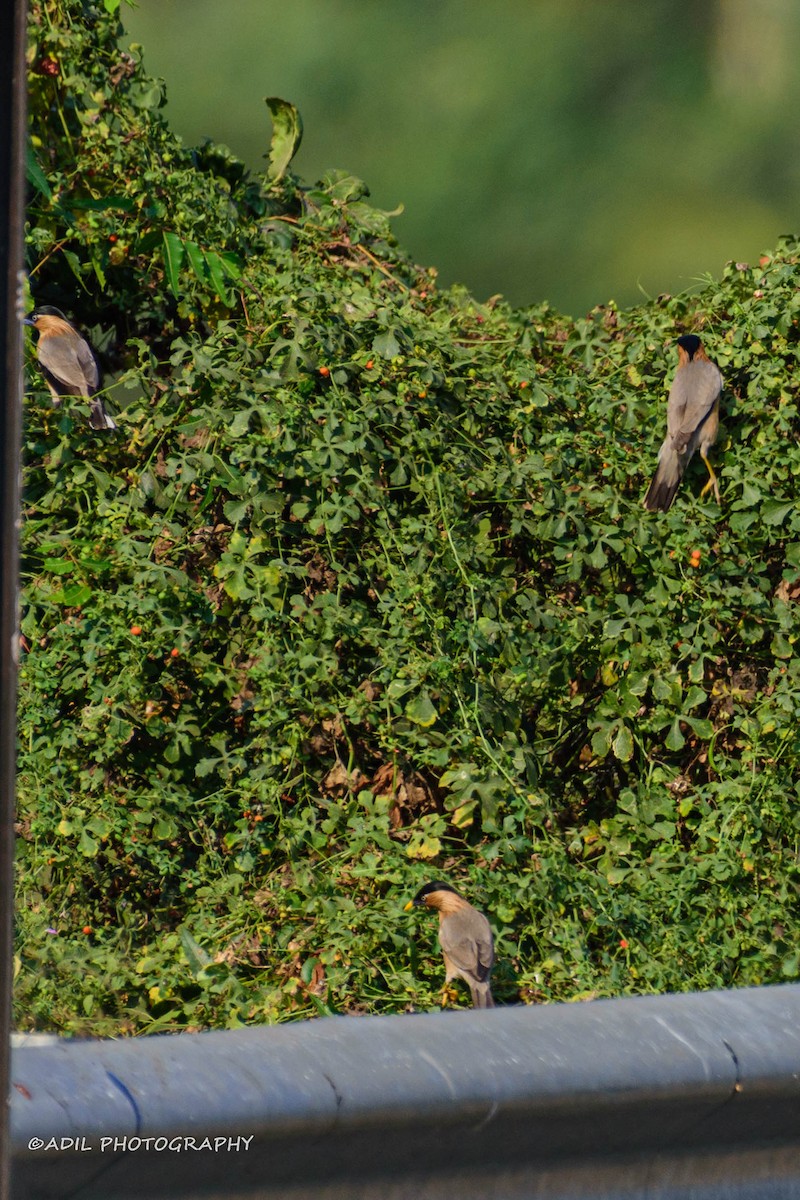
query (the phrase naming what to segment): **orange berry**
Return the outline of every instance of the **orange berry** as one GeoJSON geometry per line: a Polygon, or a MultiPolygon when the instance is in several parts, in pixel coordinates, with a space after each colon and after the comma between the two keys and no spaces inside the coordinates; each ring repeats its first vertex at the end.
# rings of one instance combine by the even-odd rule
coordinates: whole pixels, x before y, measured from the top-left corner
{"type": "Polygon", "coordinates": [[[365,366],[367,370],[371,370],[373,368],[374,364],[374,360],[371,359],[366,362],[365,366]]]}
{"type": "Polygon", "coordinates": [[[179,657],[181,651],[177,647],[173,647],[170,651],[170,657],[175,658],[179,657]]]}
{"type": "Polygon", "coordinates": [[[329,376],[330,370],[328,366],[323,366],[319,368],[319,374],[324,377],[329,376]]]}
{"type": "Polygon", "coordinates": [[[140,636],[142,632],[142,627],[135,624],[131,626],[129,631],[131,635],[136,636],[140,636]]]}
{"type": "Polygon", "coordinates": [[[524,389],[528,387],[529,385],[528,381],[523,380],[519,383],[519,387],[520,389],[524,389]]]}
{"type": "Polygon", "coordinates": [[[86,925],[82,928],[82,932],[84,935],[88,935],[92,933],[92,928],[90,925],[86,925]]]}

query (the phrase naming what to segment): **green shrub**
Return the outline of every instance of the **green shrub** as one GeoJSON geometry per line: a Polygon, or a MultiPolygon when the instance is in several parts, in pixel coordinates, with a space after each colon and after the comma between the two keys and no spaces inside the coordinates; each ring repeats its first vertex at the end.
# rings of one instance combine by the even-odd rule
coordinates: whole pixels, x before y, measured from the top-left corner
{"type": "Polygon", "coordinates": [[[409,261],[360,182],[338,171],[308,188],[287,170],[299,130],[292,107],[270,101],[275,127],[268,177],[254,178],[221,146],[186,150],[162,122],[163,85],[144,74],[137,50],[121,52],[115,6],[52,0],[31,4],[31,200],[27,238],[33,298],[72,313],[102,353],[118,435],[93,434],[79,402],[54,412],[33,364],[26,416],[19,801],[19,1025],[98,1033],[221,1026],[338,1011],[390,1012],[433,1003],[442,974],[433,927],[405,917],[401,906],[426,877],[446,875],[491,914],[498,938],[497,997],[510,1002],[773,982],[798,975],[800,940],[788,913],[797,891],[800,672],[794,651],[800,560],[797,478],[798,244],[789,238],[755,268],[731,264],[721,281],[626,312],[601,307],[575,323],[544,307],[513,311],[497,297],[483,304],[409,261]],[[700,329],[726,380],[718,458],[724,505],[698,500],[703,465],[692,467],[669,514],[647,515],[640,504],[662,435],[675,335],[700,329]]]}

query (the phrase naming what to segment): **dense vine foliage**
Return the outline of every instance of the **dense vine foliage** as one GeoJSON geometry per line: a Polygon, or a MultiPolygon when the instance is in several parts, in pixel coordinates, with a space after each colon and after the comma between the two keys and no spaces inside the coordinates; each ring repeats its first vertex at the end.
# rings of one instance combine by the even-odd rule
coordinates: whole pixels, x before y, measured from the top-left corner
{"type": "Polygon", "coordinates": [[[274,129],[266,176],[254,178],[221,146],[186,149],[163,122],[164,86],[144,73],[138,47],[125,47],[114,1],[36,0],[31,4],[31,199],[27,237],[32,300],[64,308],[99,349],[118,433],[92,432],[80,402],[53,411],[32,354],[26,412],[19,804],[19,1025],[99,1033],[229,1025],[329,1012],[392,1011],[433,1003],[441,972],[432,929],[402,914],[402,905],[425,878],[446,876],[489,913],[498,939],[497,1000],[511,1002],[772,982],[797,976],[798,796],[800,671],[795,650],[800,571],[798,391],[799,248],[791,238],[755,265],[731,264],[720,281],[625,312],[606,306],[573,323],[544,306],[520,310],[436,286],[435,273],[408,260],[361,182],[339,171],[307,187],[288,168],[301,127],[290,105],[270,100],[274,129]],[[718,460],[724,504],[699,499],[703,466],[692,467],[669,514],[645,514],[641,503],[662,433],[676,335],[699,331],[726,379],[718,460]]]}

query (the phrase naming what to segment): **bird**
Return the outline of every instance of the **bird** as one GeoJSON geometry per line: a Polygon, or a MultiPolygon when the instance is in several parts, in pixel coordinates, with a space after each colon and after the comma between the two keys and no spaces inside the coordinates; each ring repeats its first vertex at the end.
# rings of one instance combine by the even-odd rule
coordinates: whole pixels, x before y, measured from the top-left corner
{"type": "Polygon", "coordinates": [[[438,935],[446,969],[445,996],[448,983],[455,978],[462,978],[470,986],[473,1008],[493,1008],[494,1004],[490,986],[490,976],[494,960],[494,949],[492,932],[486,916],[471,905],[446,882],[431,882],[424,885],[405,907],[405,912],[417,907],[425,907],[437,910],[439,914],[439,930],[438,935]]]}
{"type": "Polygon", "coordinates": [[[89,344],[56,307],[40,306],[24,318],[23,323],[33,327],[37,333],[37,359],[54,404],[58,407],[65,396],[86,397],[90,406],[90,424],[93,429],[117,429],[116,422],[107,414],[101,398],[97,394],[100,384],[100,372],[95,356],[89,344]]]}
{"type": "Polygon", "coordinates": [[[712,487],[718,504],[720,495],[717,478],[708,458],[708,454],[717,437],[719,426],[719,405],[723,382],[719,367],[708,358],[698,336],[689,334],[677,338],[679,363],[669,394],[667,409],[667,435],[659,451],[657,469],[643,501],[646,510],[666,512],[670,508],[682,477],[697,448],[710,475],[701,492],[701,497],[712,487]]]}

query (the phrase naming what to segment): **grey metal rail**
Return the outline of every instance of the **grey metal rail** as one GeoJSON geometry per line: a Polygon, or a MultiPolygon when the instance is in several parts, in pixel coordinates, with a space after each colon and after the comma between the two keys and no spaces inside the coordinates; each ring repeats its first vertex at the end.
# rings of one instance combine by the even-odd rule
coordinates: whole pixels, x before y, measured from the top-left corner
{"type": "Polygon", "coordinates": [[[18,546],[20,453],[22,402],[22,353],[21,300],[23,247],[26,115],[26,0],[5,0],[0,6],[0,249],[0,1200],[6,1200],[10,1194],[8,1174],[9,1152],[8,1106],[10,1053],[9,1042],[13,972],[13,875],[16,750],[16,694],[18,639],[17,616],[19,580],[18,546]]]}
{"type": "Polygon", "coordinates": [[[294,1025],[111,1042],[78,1042],[25,1046],[14,1052],[12,1067],[13,1196],[15,1200],[239,1197],[389,1200],[455,1197],[579,1197],[784,1198],[800,1196],[800,984],[770,988],[598,1001],[581,1004],[390,1017],[334,1018],[294,1025]]]}

